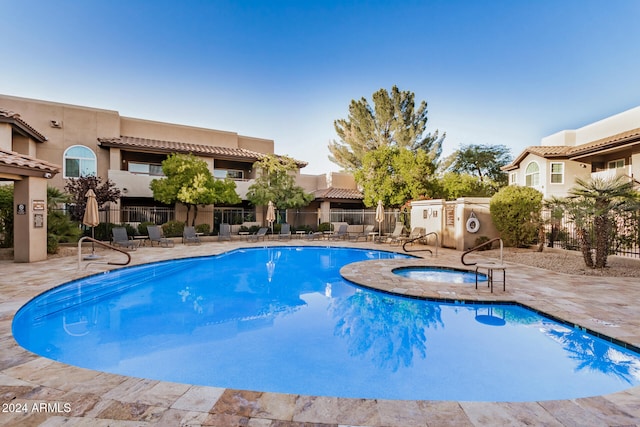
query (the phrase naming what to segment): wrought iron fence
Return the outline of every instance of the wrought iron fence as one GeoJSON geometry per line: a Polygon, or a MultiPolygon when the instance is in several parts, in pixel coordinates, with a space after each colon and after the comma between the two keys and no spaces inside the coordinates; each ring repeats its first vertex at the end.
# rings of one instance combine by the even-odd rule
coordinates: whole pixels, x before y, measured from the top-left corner
{"type": "MultiPolygon", "coordinates": [[[[619,214],[611,218],[613,225],[611,229],[609,253],[622,256],[635,257],[640,258],[640,213],[636,211],[619,214]]],[[[542,215],[545,222],[544,228],[545,228],[547,246],[572,250],[579,250],[580,244],[578,233],[578,228],[575,223],[566,212],[562,211],[543,210],[542,215]]],[[[592,221],[586,221],[586,234],[590,240],[592,248],[595,248],[596,243],[592,221]]]]}

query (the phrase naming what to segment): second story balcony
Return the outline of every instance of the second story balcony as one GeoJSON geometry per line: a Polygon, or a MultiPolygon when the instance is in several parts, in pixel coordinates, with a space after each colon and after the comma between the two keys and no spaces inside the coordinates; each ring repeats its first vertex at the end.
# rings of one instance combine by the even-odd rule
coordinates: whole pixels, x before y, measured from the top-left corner
{"type": "MultiPolygon", "coordinates": [[[[122,192],[124,197],[131,197],[152,198],[153,194],[150,188],[150,184],[153,179],[159,179],[163,176],[137,173],[127,171],[110,169],[108,172],[108,179],[112,181],[122,192]]],[[[241,180],[233,180],[236,184],[236,191],[241,199],[245,199],[249,186],[254,183],[254,179],[243,179],[241,180]]]]}

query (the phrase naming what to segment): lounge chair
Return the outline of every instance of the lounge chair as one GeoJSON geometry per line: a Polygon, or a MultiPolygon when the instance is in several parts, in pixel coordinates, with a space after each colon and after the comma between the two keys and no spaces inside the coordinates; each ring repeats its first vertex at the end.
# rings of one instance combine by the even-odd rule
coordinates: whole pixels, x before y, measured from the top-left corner
{"type": "Polygon", "coordinates": [[[339,227],[338,231],[335,233],[330,235],[330,239],[335,240],[339,240],[337,239],[343,240],[347,238],[348,238],[348,225],[346,224],[341,224],[339,227]]]}
{"type": "Polygon", "coordinates": [[[247,240],[249,241],[253,241],[264,240],[267,233],[268,229],[267,227],[261,227],[257,232],[253,234],[248,236],[247,240]]]}
{"type": "Polygon", "coordinates": [[[363,232],[352,235],[349,236],[349,238],[354,240],[357,241],[361,238],[363,238],[366,242],[368,238],[368,237],[372,232],[373,234],[374,226],[372,225],[367,225],[366,227],[365,225],[363,232]]]}
{"type": "Polygon", "coordinates": [[[140,243],[140,242],[132,239],[128,236],[127,231],[125,227],[113,227],[112,230],[112,241],[115,246],[119,246],[127,248],[132,250],[136,250],[140,243]]]}
{"type": "Polygon", "coordinates": [[[399,243],[401,244],[408,241],[411,241],[420,237],[421,236],[423,236],[426,232],[424,227],[414,227],[409,235],[410,236],[403,236],[399,238],[398,239],[399,243]]]}
{"type": "Polygon", "coordinates": [[[231,240],[231,228],[230,224],[225,223],[221,223],[220,226],[220,230],[218,235],[218,239],[219,241],[226,240],[231,240]]]}
{"type": "Polygon", "coordinates": [[[148,226],[147,229],[150,242],[151,246],[153,246],[154,242],[161,246],[167,247],[174,246],[174,241],[163,236],[162,228],[159,226],[148,226]]]}
{"type": "Polygon", "coordinates": [[[324,233],[322,232],[317,231],[315,232],[311,231],[305,235],[305,238],[308,240],[322,240],[324,236],[324,233]]]}
{"type": "Polygon", "coordinates": [[[281,230],[279,234],[279,239],[291,239],[291,233],[290,226],[288,223],[284,223],[282,224],[281,225],[281,230]]]}
{"type": "Polygon", "coordinates": [[[379,241],[385,241],[391,244],[395,244],[400,242],[402,237],[402,234],[404,230],[404,225],[401,223],[397,223],[394,230],[390,235],[380,237],[379,241]]]}
{"type": "Polygon", "coordinates": [[[186,226],[184,229],[182,242],[185,243],[193,243],[200,244],[200,239],[196,232],[195,227],[191,226],[186,226]]]}

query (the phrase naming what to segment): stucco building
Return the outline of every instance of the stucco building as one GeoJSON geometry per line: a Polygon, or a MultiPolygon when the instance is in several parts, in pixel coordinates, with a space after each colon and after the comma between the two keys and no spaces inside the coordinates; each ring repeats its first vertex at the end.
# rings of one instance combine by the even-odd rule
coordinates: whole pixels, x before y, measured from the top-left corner
{"type": "MultiPolygon", "coordinates": [[[[169,208],[178,220],[184,219],[185,209],[179,205],[167,207],[154,200],[149,186],[151,181],[162,176],[161,162],[171,153],[191,153],[206,161],[214,177],[234,179],[242,203],[232,206],[217,206],[198,216],[198,223],[208,223],[213,227],[222,222],[238,223],[239,219],[261,223],[264,209],[253,206],[246,200],[247,190],[257,176],[252,164],[266,155],[276,154],[274,140],[231,132],[120,116],[118,111],[9,96],[0,94],[0,168],[0,180],[15,182],[18,190],[23,177],[9,170],[20,163],[22,175],[36,174],[31,183],[37,178],[41,188],[37,197],[30,193],[26,199],[46,200],[46,185],[63,190],[68,179],[91,175],[111,180],[122,193],[120,201],[112,207],[118,212],[117,217],[109,217],[110,222],[139,222],[146,219],[154,220],[140,213],[147,208],[169,208]]],[[[299,172],[308,163],[297,159],[296,182],[307,191],[316,195],[315,199],[307,208],[299,223],[315,224],[319,221],[329,221],[328,211],[333,207],[362,207],[362,197],[351,174],[304,175],[299,172]]],[[[43,235],[46,242],[46,222],[43,235]]],[[[283,213],[285,221],[290,212],[283,213]]]]}
{"type": "Polygon", "coordinates": [[[564,197],[575,183],[575,178],[587,179],[596,177],[625,176],[637,182],[640,176],[640,106],[573,130],[565,130],[543,138],[539,146],[528,147],[509,164],[502,169],[509,174],[509,183],[513,185],[522,185],[532,187],[542,192],[545,198],[553,196],[564,197]]]}

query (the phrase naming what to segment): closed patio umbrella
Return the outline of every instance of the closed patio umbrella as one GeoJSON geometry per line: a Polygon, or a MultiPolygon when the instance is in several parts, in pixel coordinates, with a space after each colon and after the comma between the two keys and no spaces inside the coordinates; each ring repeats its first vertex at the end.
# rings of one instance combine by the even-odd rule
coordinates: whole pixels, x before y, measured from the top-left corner
{"type": "Polygon", "coordinates": [[[385,217],[384,212],[384,208],[383,204],[381,200],[379,200],[377,205],[375,219],[377,223],[378,221],[379,232],[379,236],[381,236],[381,223],[384,221],[385,217]]]}
{"type": "Polygon", "coordinates": [[[266,221],[268,222],[271,229],[271,233],[273,234],[273,223],[276,219],[275,214],[275,207],[272,201],[269,201],[268,204],[266,217],[266,221]]]}
{"type": "MultiPolygon", "coordinates": [[[[82,222],[85,225],[91,227],[92,233],[92,238],[94,238],[94,227],[98,225],[99,223],[98,206],[95,193],[91,188],[86,192],[85,196],[87,199],[85,210],[82,222]]],[[[84,258],[87,259],[91,259],[100,258],[95,253],[94,243],[92,241],[92,254],[84,258]]]]}

